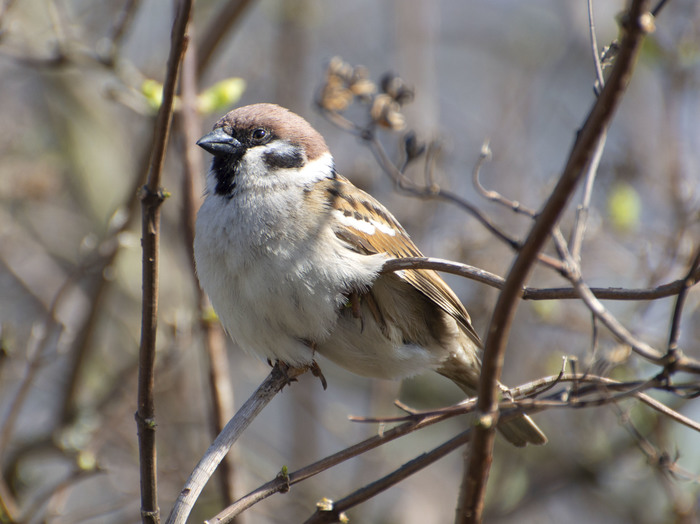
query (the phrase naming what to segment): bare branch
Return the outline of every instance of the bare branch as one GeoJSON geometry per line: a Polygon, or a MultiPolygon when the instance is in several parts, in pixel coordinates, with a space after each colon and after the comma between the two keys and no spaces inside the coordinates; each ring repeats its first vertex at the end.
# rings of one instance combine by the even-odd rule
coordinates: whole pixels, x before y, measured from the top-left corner
{"type": "Polygon", "coordinates": [[[596,143],[592,157],[587,167],[585,176],[584,191],[581,204],[577,209],[575,221],[570,242],[572,257],[577,264],[580,264],[581,256],[581,250],[585,233],[592,195],[594,182],[607,138],[607,132],[603,132],[596,143]]]}
{"type": "Polygon", "coordinates": [[[641,18],[648,15],[648,2],[644,0],[634,0],[626,17],[623,38],[620,51],[608,81],[577,137],[563,173],[551,195],[535,222],[507,277],[504,289],[499,296],[489,328],[484,350],[483,365],[478,393],[480,417],[485,423],[477,425],[470,450],[469,466],[464,478],[463,491],[464,495],[460,501],[461,513],[457,519],[457,523],[478,523],[482,521],[486,485],[490,468],[498,411],[497,400],[498,388],[509,331],[514,317],[522,287],[530,273],[537,256],[566,205],[591,159],[596,145],[607,128],[628,84],[641,41],[649,26],[641,18]]]}
{"type": "MultiPolygon", "coordinates": [[[[544,377],[509,390],[514,400],[499,401],[499,409],[502,413],[501,420],[507,420],[508,413],[533,413],[555,408],[579,408],[594,407],[617,402],[629,398],[636,398],[650,407],[686,426],[700,433],[700,424],[647,395],[645,391],[656,389],[671,392],[681,397],[687,389],[696,394],[700,389],[698,383],[680,384],[665,384],[657,375],[647,380],[633,380],[624,382],[588,373],[561,373],[555,376],[544,377]],[[559,384],[571,383],[571,389],[557,392],[541,398],[543,394],[559,384]]],[[[349,417],[354,421],[363,423],[386,424],[395,423],[422,422],[427,418],[441,420],[443,416],[471,413],[475,410],[475,399],[468,399],[457,404],[437,409],[423,411],[409,410],[409,415],[394,417],[349,417]]]]}
{"type": "Polygon", "coordinates": [[[652,9],[651,14],[655,17],[657,17],[660,12],[666,4],[668,0],[659,0],[658,4],[652,9]]]}
{"type": "MultiPolygon", "coordinates": [[[[407,257],[398,259],[389,259],[383,266],[382,273],[393,272],[408,269],[430,269],[460,276],[485,284],[498,289],[502,289],[505,281],[502,277],[476,267],[458,262],[450,261],[433,257],[407,257]]],[[[589,289],[597,299],[633,301],[652,300],[678,295],[688,282],[695,286],[700,278],[700,268],[696,268],[689,279],[685,278],[677,280],[651,288],[632,289],[611,287],[605,288],[598,287],[589,289]]],[[[575,288],[539,288],[525,287],[522,291],[522,299],[530,300],[579,299],[579,295],[575,288]]]]}
{"type": "Polygon", "coordinates": [[[689,270],[686,276],[683,280],[683,284],[679,292],[677,297],[672,319],[669,337],[668,350],[669,355],[674,354],[678,351],[678,340],[680,336],[680,322],[685,299],[690,288],[698,282],[698,271],[700,267],[700,247],[696,254],[689,270]]]}
{"type": "MultiPolygon", "coordinates": [[[[644,358],[656,364],[664,367],[663,373],[667,374],[680,370],[695,373],[700,373],[700,362],[688,357],[683,356],[681,352],[677,347],[669,348],[665,355],[644,342],[639,340],[630,333],[603,305],[593,294],[581,276],[580,267],[569,252],[557,227],[554,237],[559,253],[566,263],[567,276],[574,286],[575,290],[593,314],[597,318],[621,340],[628,345],[637,353],[644,358]]],[[[678,325],[681,307],[685,294],[691,285],[695,283],[694,276],[700,262],[700,251],[690,269],[678,295],[673,325],[678,325]]],[[[671,341],[674,336],[672,327],[671,341]]]]}
{"type": "Polygon", "coordinates": [[[136,417],[139,440],[139,453],[141,488],[141,522],[157,524],[161,521],[157,500],[157,473],[156,460],[154,383],[158,296],[158,264],[160,220],[160,208],[165,196],[160,187],[162,168],[170,130],[173,103],[180,65],[187,45],[186,31],[192,7],[192,0],[179,0],[172,32],[170,54],[168,58],[165,81],[163,88],[163,100],[159,110],[154,133],[154,146],[152,151],[147,182],[141,193],[142,213],[143,285],[141,341],[139,353],[138,406],[136,417]]]}
{"type": "Polygon", "coordinates": [[[700,423],[693,420],[670,408],[666,405],[656,400],[644,393],[638,393],[634,396],[653,409],[694,430],[700,433],[700,423]]]}
{"type": "Polygon", "coordinates": [[[516,213],[522,214],[533,219],[536,215],[536,211],[524,206],[519,201],[511,201],[495,190],[491,190],[484,187],[480,180],[480,174],[483,164],[490,159],[492,154],[488,142],[485,142],[482,146],[480,154],[472,173],[472,182],[474,186],[481,195],[483,197],[488,200],[502,205],[510,209],[516,213]]]}
{"type": "Polygon", "coordinates": [[[594,62],[596,75],[595,90],[597,96],[604,85],[604,80],[602,67],[598,47],[596,35],[593,8],[593,0],[588,0],[587,6],[588,12],[590,41],[593,60],[594,62]]]}

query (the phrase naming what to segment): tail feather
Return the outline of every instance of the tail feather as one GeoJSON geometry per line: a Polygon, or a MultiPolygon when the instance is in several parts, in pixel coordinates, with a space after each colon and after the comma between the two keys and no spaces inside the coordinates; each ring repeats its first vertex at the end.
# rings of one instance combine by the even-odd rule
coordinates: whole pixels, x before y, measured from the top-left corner
{"type": "MultiPolygon", "coordinates": [[[[512,444],[518,447],[523,447],[528,444],[541,445],[547,443],[547,437],[528,415],[522,414],[505,422],[499,423],[497,428],[504,437],[512,444]]],[[[479,377],[474,374],[465,372],[465,370],[470,371],[473,369],[465,365],[459,358],[453,358],[437,370],[438,373],[450,379],[466,393],[470,397],[476,395],[475,387],[479,377]]],[[[501,386],[502,390],[507,390],[506,386],[501,386]]]]}

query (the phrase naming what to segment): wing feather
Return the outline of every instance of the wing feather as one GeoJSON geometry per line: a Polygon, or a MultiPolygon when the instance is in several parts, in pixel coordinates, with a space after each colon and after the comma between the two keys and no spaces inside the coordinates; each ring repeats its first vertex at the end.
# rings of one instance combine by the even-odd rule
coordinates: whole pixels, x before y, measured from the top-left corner
{"type": "MultiPolygon", "coordinates": [[[[352,185],[346,178],[337,175],[324,181],[327,198],[327,204],[337,215],[339,225],[334,230],[335,235],[345,242],[356,252],[369,255],[386,253],[395,258],[418,257],[424,256],[410,238],[406,231],[386,208],[371,196],[352,185]]],[[[396,271],[395,275],[412,285],[457,321],[468,335],[478,345],[482,344],[473,327],[467,310],[452,290],[434,270],[409,270],[396,271]]]]}

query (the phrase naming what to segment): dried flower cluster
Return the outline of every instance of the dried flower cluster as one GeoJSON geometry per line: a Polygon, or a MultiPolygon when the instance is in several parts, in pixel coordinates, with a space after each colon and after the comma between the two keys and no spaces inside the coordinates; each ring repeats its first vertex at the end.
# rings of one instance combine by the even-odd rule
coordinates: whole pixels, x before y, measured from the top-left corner
{"type": "Polygon", "coordinates": [[[319,106],[327,111],[337,113],[344,112],[356,99],[359,103],[369,106],[370,117],[374,123],[382,127],[393,130],[402,130],[405,126],[405,119],[401,112],[401,107],[412,100],[415,92],[399,76],[389,73],[380,80],[379,87],[369,79],[368,70],[363,66],[352,66],[344,61],[339,57],[334,57],[329,63],[318,101],[319,106]]]}

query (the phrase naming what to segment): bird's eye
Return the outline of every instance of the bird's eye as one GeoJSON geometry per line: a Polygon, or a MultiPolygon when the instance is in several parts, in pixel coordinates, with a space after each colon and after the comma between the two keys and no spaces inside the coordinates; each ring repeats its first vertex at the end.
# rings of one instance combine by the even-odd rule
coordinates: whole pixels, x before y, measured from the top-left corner
{"type": "Polygon", "coordinates": [[[253,140],[258,141],[258,142],[263,140],[267,137],[268,133],[265,129],[261,128],[258,128],[253,131],[251,136],[253,140]]]}

